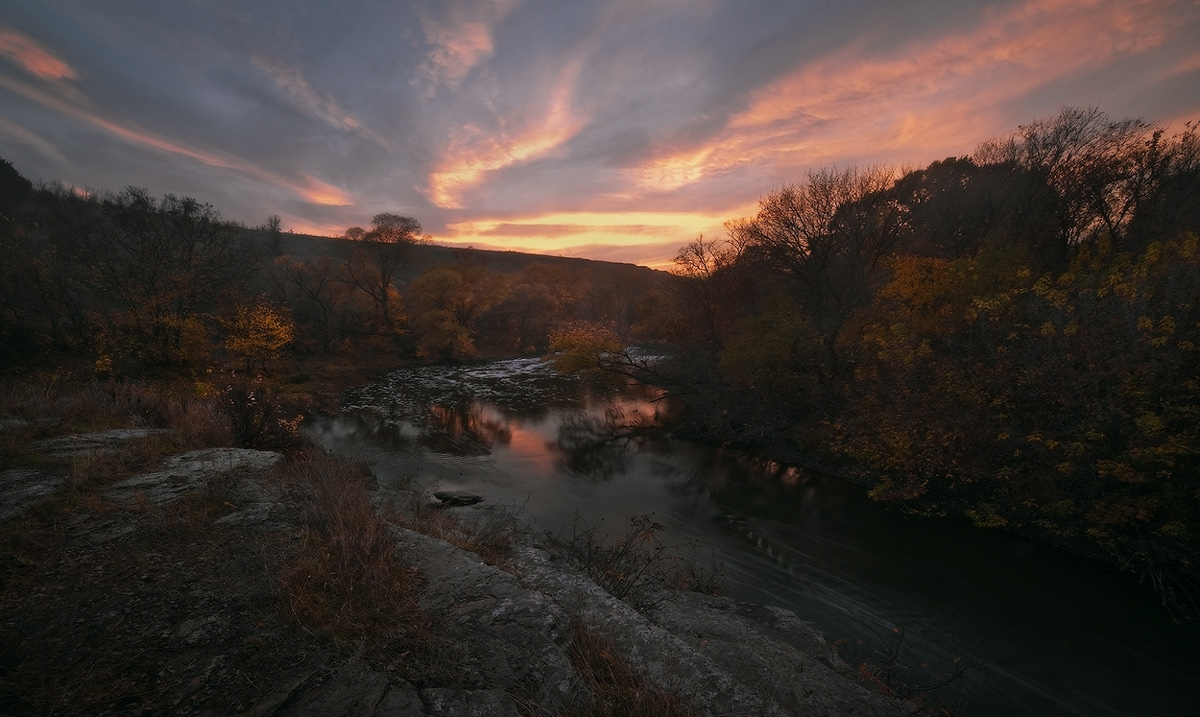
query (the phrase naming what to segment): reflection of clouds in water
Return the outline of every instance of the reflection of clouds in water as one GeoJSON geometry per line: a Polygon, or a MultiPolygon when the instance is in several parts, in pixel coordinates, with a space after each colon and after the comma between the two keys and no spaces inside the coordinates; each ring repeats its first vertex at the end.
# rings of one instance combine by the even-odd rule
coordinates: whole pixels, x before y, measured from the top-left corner
{"type": "Polygon", "coordinates": [[[480,457],[493,455],[500,448],[540,476],[549,477],[560,468],[567,474],[608,481],[625,470],[629,443],[659,421],[662,391],[637,387],[632,395],[593,394],[582,380],[559,374],[541,358],[522,358],[472,366],[423,366],[396,370],[379,382],[347,392],[345,403],[354,412],[388,417],[369,428],[371,434],[394,445],[416,445],[445,454],[480,457]]]}
{"type": "Polygon", "coordinates": [[[516,459],[520,460],[536,472],[537,477],[548,477],[553,474],[556,463],[556,458],[551,449],[552,445],[544,427],[528,428],[524,422],[515,421],[509,425],[509,440],[507,446],[508,450],[516,459]]]}

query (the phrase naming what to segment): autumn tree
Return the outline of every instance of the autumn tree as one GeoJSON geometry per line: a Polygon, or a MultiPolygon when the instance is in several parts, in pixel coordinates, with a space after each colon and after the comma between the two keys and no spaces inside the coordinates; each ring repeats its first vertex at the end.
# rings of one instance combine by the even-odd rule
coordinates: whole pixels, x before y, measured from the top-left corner
{"type": "Polygon", "coordinates": [[[88,250],[74,255],[93,292],[90,303],[99,318],[101,351],[136,357],[154,363],[186,362],[196,351],[202,351],[207,340],[206,315],[214,311],[221,292],[231,290],[252,268],[246,254],[235,247],[232,228],[211,205],[169,194],[157,201],[144,189],[131,187],[118,194],[103,196],[98,205],[97,222],[88,226],[74,226],[76,242],[85,239],[88,250]]]}
{"type": "Polygon", "coordinates": [[[398,313],[399,295],[393,282],[396,273],[407,258],[413,245],[424,240],[420,223],[413,218],[385,212],[374,216],[370,231],[351,226],[344,236],[356,243],[344,265],[349,281],[373,301],[377,312],[378,331],[386,336],[399,334],[402,318],[398,313]]]}
{"type": "Polygon", "coordinates": [[[1014,235],[1036,247],[1047,270],[1064,271],[1076,247],[1102,239],[1119,248],[1137,249],[1128,233],[1138,214],[1158,199],[1169,177],[1179,177],[1184,165],[1195,162],[1187,147],[1195,141],[1193,127],[1173,141],[1165,137],[1162,128],[1138,119],[1113,120],[1097,108],[1066,108],[1055,117],[1024,124],[1008,137],[982,142],[975,153],[976,163],[1009,168],[1014,235]]]}
{"type": "Polygon", "coordinates": [[[16,359],[18,355],[31,353],[36,349],[37,339],[33,319],[38,293],[35,288],[35,278],[30,270],[33,263],[33,243],[27,217],[32,208],[33,185],[7,161],[0,159],[0,254],[7,259],[0,263],[0,362],[6,363],[16,359]]]}
{"type": "Polygon", "coordinates": [[[407,288],[407,297],[411,313],[411,322],[417,335],[418,354],[428,357],[454,360],[476,356],[477,349],[475,339],[479,322],[485,313],[506,299],[509,285],[505,277],[489,270],[469,257],[460,257],[459,261],[434,267],[414,278],[407,288]]]}
{"type": "Polygon", "coordinates": [[[256,370],[265,370],[269,362],[278,358],[282,349],[289,345],[294,337],[295,325],[287,310],[261,299],[251,304],[242,304],[236,307],[232,315],[222,320],[225,335],[223,345],[226,352],[242,359],[247,374],[256,370]]]}
{"type": "Polygon", "coordinates": [[[574,319],[575,310],[586,289],[579,280],[579,275],[566,267],[543,262],[534,262],[525,267],[510,279],[508,296],[498,310],[507,328],[507,342],[510,347],[523,352],[533,352],[545,349],[551,332],[560,325],[574,319]]]}
{"type": "Polygon", "coordinates": [[[552,362],[556,369],[564,373],[592,376],[600,374],[603,369],[623,352],[624,345],[619,336],[612,327],[603,323],[579,321],[555,330],[550,337],[549,347],[552,353],[552,362]]]}

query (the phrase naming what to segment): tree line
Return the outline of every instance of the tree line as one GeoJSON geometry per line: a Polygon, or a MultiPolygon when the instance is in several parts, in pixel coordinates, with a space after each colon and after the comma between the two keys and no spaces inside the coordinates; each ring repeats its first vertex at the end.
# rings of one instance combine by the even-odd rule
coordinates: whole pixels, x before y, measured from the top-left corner
{"type": "Polygon", "coordinates": [[[451,260],[431,265],[422,262],[429,239],[417,219],[393,213],[377,213],[368,228],[350,227],[343,236],[298,259],[282,250],[296,241],[284,236],[277,214],[255,229],[223,219],[215,208],[192,198],[167,195],[157,199],[140,187],[105,193],[84,192],[58,183],[33,185],[6,161],[0,163],[0,325],[0,368],[37,367],[64,356],[92,360],[99,375],[136,374],[149,370],[188,371],[224,366],[257,373],[285,353],[308,356],[377,354],[411,360],[464,361],[484,356],[538,353],[547,349],[551,333],[565,325],[594,324],[626,330],[649,271],[628,266],[527,260],[506,271],[490,269],[486,252],[458,251],[451,260]]]}
{"type": "Polygon", "coordinates": [[[883,167],[817,170],[761,199],[756,215],[728,222],[725,239],[698,238],[677,253],[673,282],[644,303],[641,336],[669,342],[668,360],[651,363],[610,352],[603,359],[611,368],[659,383],[686,399],[692,410],[683,428],[691,435],[866,477],[872,496],[926,514],[965,514],[980,526],[1002,526],[1110,559],[1143,575],[1172,605],[1195,612],[1200,591],[1200,178],[1200,144],[1195,123],[1174,134],[1139,120],[1112,120],[1097,109],[1065,109],[1055,117],[1026,124],[1008,136],[983,142],[971,156],[952,157],[909,172],[883,167]]]}

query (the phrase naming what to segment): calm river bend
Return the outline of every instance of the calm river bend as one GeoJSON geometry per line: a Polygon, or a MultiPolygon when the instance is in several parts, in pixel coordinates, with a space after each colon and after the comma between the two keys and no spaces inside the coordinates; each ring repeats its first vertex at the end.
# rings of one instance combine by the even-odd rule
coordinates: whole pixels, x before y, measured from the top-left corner
{"type": "Polygon", "coordinates": [[[377,383],[348,391],[345,413],[318,421],[310,430],[315,441],[329,449],[366,458],[382,480],[412,475],[447,489],[461,489],[518,507],[542,529],[562,534],[576,517],[619,530],[630,516],[650,513],[666,526],[665,541],[680,544],[702,540],[704,557],[715,556],[724,566],[723,593],[737,599],[786,607],[840,641],[847,660],[893,653],[895,666],[928,663],[903,674],[909,684],[931,684],[954,673],[957,665],[971,665],[963,676],[938,691],[942,704],[958,707],[967,715],[1200,715],[1200,630],[1175,625],[1150,594],[1129,577],[1004,533],[976,529],[961,521],[916,519],[886,511],[853,484],[671,438],[601,441],[606,425],[654,421],[661,407],[649,390],[630,390],[621,395],[596,395],[535,359],[520,359],[467,367],[426,367],[396,371],[377,383]]]}

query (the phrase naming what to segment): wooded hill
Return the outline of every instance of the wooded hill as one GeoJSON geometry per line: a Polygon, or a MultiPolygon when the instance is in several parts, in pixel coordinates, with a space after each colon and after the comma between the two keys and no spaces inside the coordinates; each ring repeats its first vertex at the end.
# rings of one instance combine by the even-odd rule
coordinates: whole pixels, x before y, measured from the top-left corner
{"type": "Polygon", "coordinates": [[[222,220],[217,210],[192,198],[154,197],[134,186],[118,193],[85,196],[58,184],[34,187],[6,162],[0,168],[0,250],[8,260],[0,270],[0,365],[25,366],[43,364],[55,355],[91,356],[100,372],[135,373],[148,367],[210,367],[230,361],[244,361],[248,371],[258,369],[282,350],[358,354],[365,351],[417,359],[456,360],[544,351],[555,328],[577,322],[598,323],[624,333],[632,322],[635,304],[655,281],[656,271],[632,265],[498,251],[447,248],[429,243],[415,218],[378,214],[369,230],[351,226],[343,239],[298,235],[267,227],[249,228],[222,220]]]}

